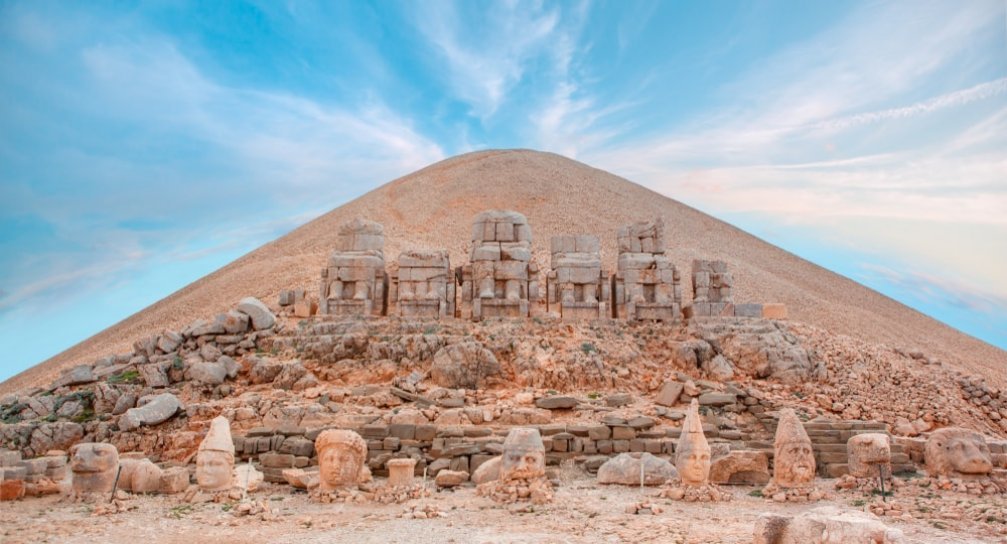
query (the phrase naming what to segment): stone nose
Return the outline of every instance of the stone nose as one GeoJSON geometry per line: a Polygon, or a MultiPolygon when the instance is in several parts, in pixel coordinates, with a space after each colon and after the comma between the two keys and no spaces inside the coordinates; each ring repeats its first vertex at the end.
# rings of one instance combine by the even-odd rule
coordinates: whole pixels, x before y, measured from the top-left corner
{"type": "Polygon", "coordinates": [[[983,473],[989,473],[992,469],[992,465],[987,459],[978,456],[967,459],[963,468],[963,472],[972,474],[983,473]]]}

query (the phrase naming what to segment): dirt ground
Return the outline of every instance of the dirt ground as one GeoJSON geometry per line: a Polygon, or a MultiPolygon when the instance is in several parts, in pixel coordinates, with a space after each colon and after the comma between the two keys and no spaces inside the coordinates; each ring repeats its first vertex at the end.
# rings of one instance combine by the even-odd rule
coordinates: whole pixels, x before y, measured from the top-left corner
{"type": "MultiPolygon", "coordinates": [[[[756,519],[765,511],[795,515],[807,509],[830,504],[850,507],[855,501],[848,495],[833,495],[831,499],[814,504],[777,504],[749,494],[756,488],[730,487],[735,499],[724,503],[682,503],[653,498],[657,490],[597,485],[592,478],[582,477],[568,481],[558,488],[554,502],[522,512],[513,506],[500,505],[477,495],[472,487],[436,492],[430,497],[401,505],[359,504],[323,504],[309,501],[306,492],[290,494],[288,486],[267,486],[253,497],[269,505],[269,514],[235,517],[233,504],[222,503],[184,504],[177,498],[161,496],[134,497],[123,501],[129,510],[112,514],[95,514],[96,505],[72,502],[56,496],[27,499],[0,507],[0,542],[123,543],[163,542],[191,544],[200,542],[255,543],[306,543],[339,542],[368,543],[610,543],[635,542],[688,543],[750,543],[756,519]],[[434,505],[445,517],[430,519],[413,519],[400,516],[413,505],[434,505]],[[654,515],[625,514],[626,507],[646,499],[664,511],[654,515]]],[[[909,542],[944,543],[1007,542],[1007,538],[995,535],[995,528],[983,523],[922,520],[905,521],[885,519],[886,523],[903,531],[909,542]]]]}

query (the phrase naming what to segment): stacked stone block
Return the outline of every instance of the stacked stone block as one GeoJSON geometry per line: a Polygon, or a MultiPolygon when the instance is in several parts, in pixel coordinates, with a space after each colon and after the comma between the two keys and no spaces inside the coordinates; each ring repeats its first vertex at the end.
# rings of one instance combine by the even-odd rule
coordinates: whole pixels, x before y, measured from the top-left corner
{"type": "Polygon", "coordinates": [[[309,297],[305,288],[298,288],[296,289],[289,289],[280,291],[278,301],[282,313],[300,318],[305,318],[313,316],[318,313],[318,301],[309,297]]]}
{"type": "MultiPolygon", "coordinates": [[[[692,265],[692,282],[693,294],[692,315],[701,317],[714,316],[735,316],[732,288],[733,284],[733,278],[724,261],[693,260],[692,265]]],[[[758,311],[761,317],[761,306],[758,311]]]]}
{"type": "Polygon", "coordinates": [[[619,255],[612,290],[615,300],[615,316],[633,320],[646,319],[650,320],[673,321],[679,317],[681,309],[681,298],[680,277],[676,268],[665,254],[664,222],[660,218],[654,221],[638,223],[620,228],[618,232],[619,255]]]}
{"type": "Polygon", "coordinates": [[[393,274],[388,298],[396,302],[398,314],[404,317],[437,318],[455,317],[455,281],[450,267],[448,251],[443,249],[436,250],[409,250],[399,255],[397,271],[393,274]]]}
{"type": "Polygon", "coordinates": [[[319,299],[321,313],[332,315],[356,315],[377,316],[386,315],[386,293],[388,281],[383,254],[384,238],[382,224],[356,219],[340,226],[337,247],[329,258],[326,268],[322,269],[319,299]]]}
{"type": "Polygon", "coordinates": [[[463,314],[474,320],[480,320],[485,317],[529,317],[529,302],[538,299],[537,267],[531,258],[531,229],[525,216],[513,211],[490,210],[479,214],[475,219],[472,229],[471,263],[457,269],[457,278],[462,287],[463,314]]]}
{"type": "Polygon", "coordinates": [[[594,235],[564,235],[551,238],[551,270],[547,277],[547,311],[558,310],[563,320],[609,318],[610,285],[607,272],[602,269],[600,247],[600,240],[594,235]]]}

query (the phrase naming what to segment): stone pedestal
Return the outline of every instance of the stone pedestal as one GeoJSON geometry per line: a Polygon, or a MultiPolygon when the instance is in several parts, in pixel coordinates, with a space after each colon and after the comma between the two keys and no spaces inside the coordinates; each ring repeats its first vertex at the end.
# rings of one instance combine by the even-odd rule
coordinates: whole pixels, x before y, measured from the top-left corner
{"type": "Polygon", "coordinates": [[[416,460],[411,458],[405,458],[403,459],[393,459],[388,461],[387,466],[389,471],[388,482],[388,486],[400,486],[405,487],[413,485],[415,481],[414,474],[415,474],[416,460]]]}

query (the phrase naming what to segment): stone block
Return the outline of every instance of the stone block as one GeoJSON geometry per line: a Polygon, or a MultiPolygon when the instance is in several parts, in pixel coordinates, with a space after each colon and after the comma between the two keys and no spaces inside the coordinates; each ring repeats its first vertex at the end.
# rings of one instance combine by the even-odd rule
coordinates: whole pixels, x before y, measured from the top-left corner
{"type": "Polygon", "coordinates": [[[438,430],[436,425],[426,424],[428,425],[417,425],[415,431],[415,439],[424,442],[431,442],[437,435],[438,430]]]}
{"type": "Polygon", "coordinates": [[[260,463],[263,467],[280,469],[285,468],[292,468],[294,463],[294,455],[290,454],[274,453],[264,453],[259,456],[260,463]]]}
{"type": "Polygon", "coordinates": [[[314,455],[314,442],[303,437],[297,436],[292,436],[285,439],[278,449],[279,453],[287,453],[298,456],[310,457],[314,455]]]}
{"type": "Polygon", "coordinates": [[[699,405],[710,406],[722,406],[735,403],[737,399],[736,395],[732,393],[706,392],[708,393],[702,393],[698,398],[699,405]]]}
{"type": "Polygon", "coordinates": [[[763,309],[762,304],[754,303],[745,303],[743,304],[735,304],[734,306],[735,316],[740,317],[745,317],[758,318],[762,317],[763,309]]]}
{"type": "Polygon", "coordinates": [[[176,494],[184,491],[190,486],[190,473],[188,467],[172,467],[164,469],[161,475],[160,482],[159,492],[165,494],[176,494]]]}
{"type": "Polygon", "coordinates": [[[636,430],[630,427],[617,426],[619,427],[612,427],[612,440],[628,440],[632,439],[636,437],[636,430]]]}
{"type": "Polygon", "coordinates": [[[781,303],[764,303],[762,306],[762,317],[768,319],[787,319],[788,315],[787,309],[785,305],[781,303]]]}
{"type": "Polygon", "coordinates": [[[592,440],[598,441],[611,439],[612,433],[612,429],[606,425],[595,425],[588,428],[588,437],[592,440]]]}

